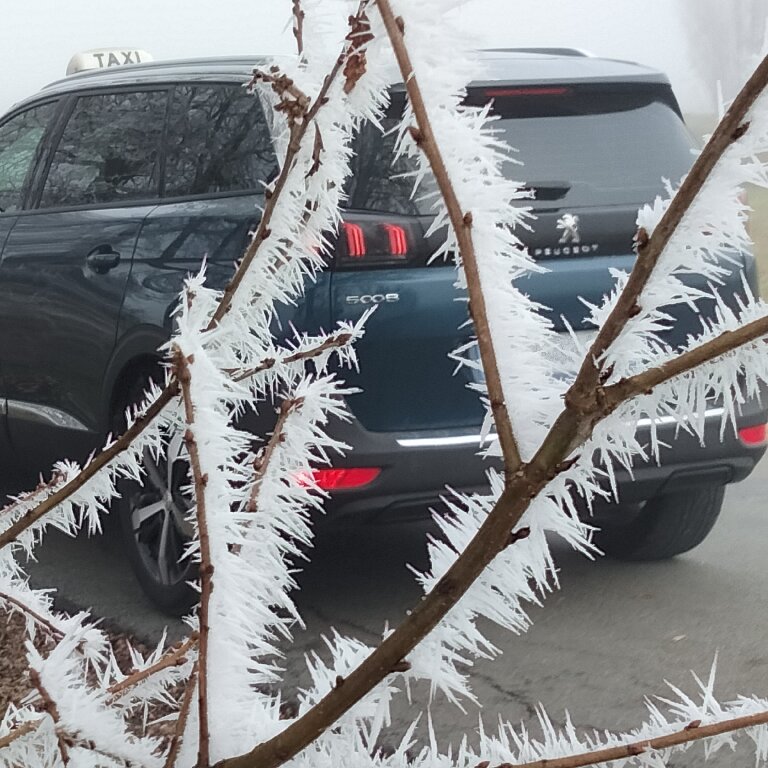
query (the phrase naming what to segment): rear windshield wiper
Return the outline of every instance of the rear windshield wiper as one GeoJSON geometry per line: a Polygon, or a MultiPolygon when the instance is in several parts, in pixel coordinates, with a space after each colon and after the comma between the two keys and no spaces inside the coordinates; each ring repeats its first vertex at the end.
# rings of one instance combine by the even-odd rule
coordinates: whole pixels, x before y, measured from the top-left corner
{"type": "Polygon", "coordinates": [[[563,181],[552,181],[548,182],[529,182],[525,185],[525,189],[533,193],[534,199],[545,201],[558,200],[564,198],[571,189],[571,184],[563,181]]]}

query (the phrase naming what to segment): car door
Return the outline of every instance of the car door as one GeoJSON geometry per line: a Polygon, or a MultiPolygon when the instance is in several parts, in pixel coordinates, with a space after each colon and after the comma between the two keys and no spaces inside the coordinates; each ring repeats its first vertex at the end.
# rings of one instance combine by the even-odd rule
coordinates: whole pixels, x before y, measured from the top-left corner
{"type": "MultiPolygon", "coordinates": [[[[53,99],[14,112],[0,123],[0,252],[17,221],[19,212],[24,206],[36,164],[40,161],[46,142],[46,137],[53,125],[59,104],[57,100],[53,99]]],[[[6,416],[6,383],[2,375],[3,367],[0,359],[0,448],[0,458],[5,466],[10,455],[6,416]]],[[[5,338],[14,335],[15,325],[1,324],[0,334],[5,338]]]]}
{"type": "Polygon", "coordinates": [[[51,461],[89,451],[107,426],[107,404],[103,402],[102,378],[114,347],[118,319],[139,229],[159,195],[160,151],[167,113],[167,88],[81,94],[70,98],[68,116],[37,184],[37,206],[20,214],[7,239],[0,263],[0,361],[3,366],[10,438],[15,451],[25,465],[45,468],[51,461]]]}

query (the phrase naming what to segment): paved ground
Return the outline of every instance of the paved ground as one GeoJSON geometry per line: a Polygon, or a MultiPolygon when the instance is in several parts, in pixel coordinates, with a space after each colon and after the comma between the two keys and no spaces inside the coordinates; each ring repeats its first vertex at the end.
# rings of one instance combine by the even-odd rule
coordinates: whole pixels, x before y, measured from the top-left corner
{"type": "MultiPolygon", "coordinates": [[[[520,639],[492,629],[491,636],[505,652],[500,660],[477,665],[476,690],[484,705],[484,717],[491,723],[499,712],[512,720],[529,719],[537,702],[542,702],[553,715],[568,709],[578,726],[628,727],[637,722],[645,693],[663,693],[665,678],[693,689],[689,669],[705,674],[719,652],[719,692],[726,698],[743,692],[768,694],[768,612],[765,607],[768,584],[768,459],[749,480],[729,490],[723,515],[709,539],[694,552],[667,563],[648,564],[592,563],[561,547],[556,548],[562,589],[551,596],[543,609],[533,610],[534,628],[520,639]]],[[[379,528],[323,536],[314,562],[304,571],[298,600],[308,624],[288,654],[288,679],[301,682],[303,653],[318,645],[318,636],[332,626],[372,641],[386,620],[395,621],[419,594],[403,564],[423,561],[423,531],[379,528]]],[[[32,573],[36,584],[59,582],[63,603],[87,606],[145,637],[158,637],[166,621],[145,602],[117,555],[93,543],[50,540],[32,573]]],[[[438,701],[435,713],[442,733],[449,734],[466,724],[471,729],[477,722],[477,710],[470,705],[466,718],[459,710],[438,701]]],[[[409,713],[402,707],[396,719],[402,724],[409,713]]],[[[170,633],[179,632],[180,624],[171,622],[170,633]]]]}

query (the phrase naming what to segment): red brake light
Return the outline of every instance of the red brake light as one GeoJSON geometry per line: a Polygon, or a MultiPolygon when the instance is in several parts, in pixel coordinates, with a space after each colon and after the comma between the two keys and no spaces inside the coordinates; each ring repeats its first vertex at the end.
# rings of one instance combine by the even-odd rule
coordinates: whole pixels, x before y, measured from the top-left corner
{"type": "Polygon", "coordinates": [[[741,441],[745,445],[749,447],[760,447],[768,443],[768,425],[762,424],[754,426],[740,429],[738,433],[741,441]]]}
{"type": "Polygon", "coordinates": [[[392,224],[384,224],[382,228],[388,233],[390,254],[394,256],[406,256],[408,251],[407,237],[404,228],[400,226],[392,224]]]}
{"type": "Polygon", "coordinates": [[[366,246],[365,239],[362,227],[356,223],[344,222],[343,227],[346,235],[347,247],[347,253],[349,257],[357,259],[362,258],[366,255],[366,246]]]}
{"type": "Polygon", "coordinates": [[[337,264],[342,267],[355,268],[402,266],[409,265],[426,245],[421,224],[416,220],[405,217],[390,217],[384,218],[377,215],[368,215],[352,221],[342,221],[337,253],[337,264]]]}
{"type": "Polygon", "coordinates": [[[490,98],[499,97],[549,96],[559,96],[568,94],[570,89],[566,87],[523,87],[521,88],[494,88],[485,90],[485,95],[490,98]]]}
{"type": "Polygon", "coordinates": [[[312,477],[319,488],[326,491],[345,490],[363,487],[374,481],[381,474],[381,469],[373,466],[368,468],[326,468],[312,471],[312,477]]]}

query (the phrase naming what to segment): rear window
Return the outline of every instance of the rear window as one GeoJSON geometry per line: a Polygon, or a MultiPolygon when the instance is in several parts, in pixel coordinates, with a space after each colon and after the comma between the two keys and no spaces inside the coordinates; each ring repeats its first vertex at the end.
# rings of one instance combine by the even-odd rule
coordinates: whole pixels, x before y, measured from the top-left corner
{"type": "MultiPolygon", "coordinates": [[[[520,163],[506,163],[505,174],[530,186],[536,194],[533,208],[568,206],[641,205],[663,191],[663,178],[676,182],[691,168],[694,143],[680,115],[670,88],[665,85],[614,85],[496,86],[470,90],[466,103],[478,106],[491,102],[496,120],[491,127],[512,150],[512,157],[520,163]]],[[[352,176],[347,185],[348,207],[359,210],[406,215],[430,214],[432,200],[423,199],[429,185],[423,185],[417,197],[413,197],[412,161],[402,158],[393,162],[398,110],[394,105],[390,115],[382,121],[384,132],[368,123],[355,138],[352,176]]]]}
{"type": "Polygon", "coordinates": [[[515,150],[512,155],[523,164],[508,164],[505,173],[523,181],[535,191],[541,208],[560,200],[569,206],[639,204],[650,200],[663,190],[663,177],[676,182],[689,170],[693,160],[693,140],[679,114],[670,90],[664,86],[641,86],[607,86],[495,87],[471,91],[470,102],[478,104],[493,100],[493,112],[500,118],[493,126],[499,137],[515,150]]]}

